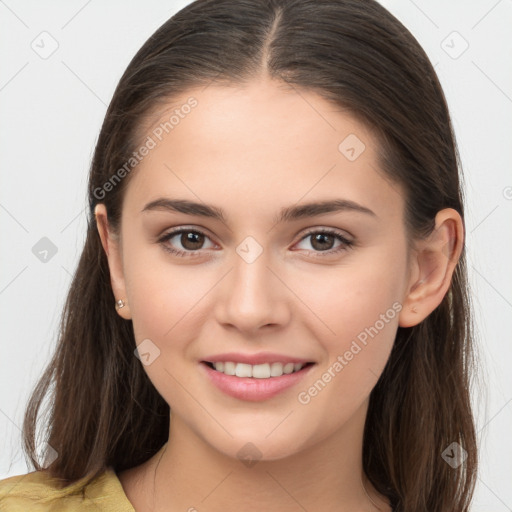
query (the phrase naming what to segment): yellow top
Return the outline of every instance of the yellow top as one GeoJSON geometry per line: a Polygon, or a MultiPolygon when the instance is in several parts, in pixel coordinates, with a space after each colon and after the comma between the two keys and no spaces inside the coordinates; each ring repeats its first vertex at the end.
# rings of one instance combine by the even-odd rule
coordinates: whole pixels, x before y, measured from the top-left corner
{"type": "Polygon", "coordinates": [[[52,511],[81,512],[136,512],[126,495],[120,481],[113,469],[110,467],[85,487],[82,493],[78,490],[81,484],[81,480],[63,489],[59,489],[55,480],[49,477],[46,471],[37,471],[0,480],[0,512],[48,512],[52,511]]]}

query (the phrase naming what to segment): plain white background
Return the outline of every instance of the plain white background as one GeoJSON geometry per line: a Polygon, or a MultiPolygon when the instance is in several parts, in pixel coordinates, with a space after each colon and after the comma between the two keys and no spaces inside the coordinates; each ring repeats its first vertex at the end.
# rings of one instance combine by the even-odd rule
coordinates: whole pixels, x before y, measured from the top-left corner
{"type": "MultiPolygon", "coordinates": [[[[132,0],[103,2],[82,0],[49,2],[0,0],[0,225],[2,233],[0,251],[0,312],[2,334],[0,364],[0,478],[28,472],[21,449],[20,430],[27,398],[54,348],[60,311],[83,244],[86,222],[86,185],[88,169],[101,123],[117,82],[136,51],[159,26],[189,1],[132,0]],[[45,236],[53,244],[45,263],[32,250],[45,236]]],[[[466,179],[467,213],[467,245],[484,386],[474,397],[480,443],[480,470],[473,511],[512,511],[512,441],[510,435],[512,424],[512,345],[510,335],[512,327],[512,246],[511,237],[512,203],[512,70],[512,4],[511,0],[436,1],[416,0],[381,0],[384,4],[415,36],[431,58],[445,91],[454,123],[466,179]]]]}

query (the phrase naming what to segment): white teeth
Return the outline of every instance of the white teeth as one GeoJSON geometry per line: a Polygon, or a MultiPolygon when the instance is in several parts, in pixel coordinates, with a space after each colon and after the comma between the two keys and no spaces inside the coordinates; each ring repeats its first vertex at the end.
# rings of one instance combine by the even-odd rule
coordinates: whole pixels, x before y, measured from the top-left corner
{"type": "Polygon", "coordinates": [[[225,362],[224,364],[224,368],[223,372],[228,375],[235,375],[235,370],[236,366],[235,363],[231,362],[225,362]]]}
{"type": "Polygon", "coordinates": [[[277,362],[278,363],[272,363],[270,366],[270,376],[272,377],[281,376],[283,373],[283,366],[282,364],[277,362]]]}
{"type": "Polygon", "coordinates": [[[240,377],[249,377],[263,379],[282,376],[284,374],[289,374],[298,371],[304,367],[304,364],[300,363],[288,363],[284,364],[278,362],[253,365],[243,363],[225,362],[216,362],[212,364],[216,370],[225,374],[228,375],[240,377]]]}
{"type": "Polygon", "coordinates": [[[248,364],[238,363],[236,366],[235,371],[235,375],[238,377],[252,377],[252,366],[248,364]]]}
{"type": "Polygon", "coordinates": [[[267,378],[271,377],[270,365],[267,363],[263,364],[255,365],[252,368],[252,377],[257,378],[267,378]]]}
{"type": "Polygon", "coordinates": [[[292,373],[294,370],[294,363],[288,363],[283,366],[283,373],[288,374],[292,373]]]}

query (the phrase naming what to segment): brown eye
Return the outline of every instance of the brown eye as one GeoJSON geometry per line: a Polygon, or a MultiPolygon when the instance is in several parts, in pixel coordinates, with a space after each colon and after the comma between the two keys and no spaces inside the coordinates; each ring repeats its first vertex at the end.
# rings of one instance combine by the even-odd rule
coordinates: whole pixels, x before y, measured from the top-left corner
{"type": "Polygon", "coordinates": [[[354,244],[354,242],[349,240],[339,232],[325,229],[318,229],[309,231],[300,241],[299,244],[303,244],[309,242],[309,247],[299,247],[300,249],[304,249],[315,256],[329,256],[351,248],[354,244]]]}
{"type": "Polygon", "coordinates": [[[181,234],[180,241],[183,247],[188,250],[195,250],[200,249],[204,242],[205,236],[201,233],[193,231],[183,231],[181,234]]]}
{"type": "Polygon", "coordinates": [[[332,235],[324,233],[315,233],[317,234],[309,235],[311,238],[311,246],[320,251],[327,250],[331,249],[333,246],[336,238],[332,235]]]}
{"type": "Polygon", "coordinates": [[[197,256],[204,252],[202,249],[209,249],[215,247],[208,236],[200,231],[191,229],[185,229],[181,228],[173,231],[162,236],[158,241],[166,251],[179,256],[197,256]],[[210,244],[205,247],[205,241],[210,244]]]}

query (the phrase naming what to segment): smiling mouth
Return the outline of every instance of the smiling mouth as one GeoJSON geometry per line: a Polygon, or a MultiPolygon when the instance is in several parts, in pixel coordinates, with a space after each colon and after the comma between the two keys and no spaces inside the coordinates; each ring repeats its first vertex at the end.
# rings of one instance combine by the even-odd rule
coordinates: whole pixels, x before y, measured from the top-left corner
{"type": "Polygon", "coordinates": [[[302,363],[282,363],[278,362],[253,365],[242,363],[237,363],[230,361],[213,363],[206,361],[201,362],[210,368],[226,375],[243,378],[268,379],[299,372],[305,368],[315,364],[314,362],[302,363]]]}

